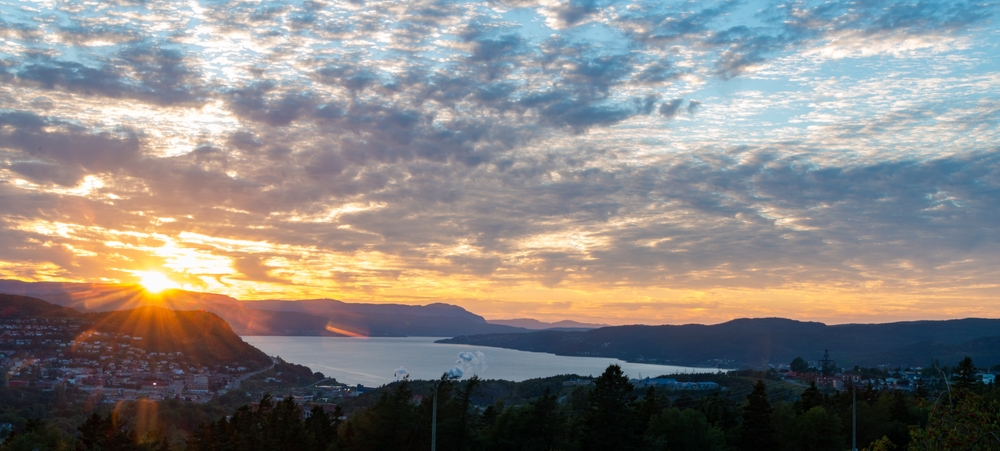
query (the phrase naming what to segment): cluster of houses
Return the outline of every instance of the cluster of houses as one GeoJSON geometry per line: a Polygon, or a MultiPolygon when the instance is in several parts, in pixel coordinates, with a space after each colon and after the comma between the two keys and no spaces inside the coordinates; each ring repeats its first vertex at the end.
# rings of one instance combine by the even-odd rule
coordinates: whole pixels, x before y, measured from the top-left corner
{"type": "MultiPolygon", "coordinates": [[[[786,366],[779,366],[776,368],[784,380],[792,380],[796,379],[810,381],[815,381],[817,385],[829,387],[838,390],[843,390],[852,386],[869,386],[876,390],[890,390],[915,391],[922,383],[926,386],[936,386],[944,383],[941,375],[928,375],[924,369],[919,367],[898,370],[885,377],[865,377],[861,375],[838,371],[828,375],[815,372],[798,372],[792,371],[786,366]]],[[[976,376],[980,381],[987,385],[995,383],[996,374],[980,371],[976,376]]]]}
{"type": "MultiPolygon", "coordinates": [[[[677,379],[660,377],[654,378],[647,377],[642,379],[630,379],[628,382],[636,388],[642,388],[653,387],[670,391],[707,391],[718,390],[722,387],[716,382],[679,382],[677,379]]],[[[593,384],[593,380],[589,379],[573,379],[562,382],[562,386],[588,386],[593,384]]]]}
{"type": "Polygon", "coordinates": [[[654,387],[658,389],[689,391],[710,391],[720,389],[720,385],[715,382],[680,382],[673,378],[647,378],[641,379],[631,379],[630,382],[635,388],[641,388],[654,387]]]}
{"type": "Polygon", "coordinates": [[[149,352],[141,347],[141,337],[91,331],[78,319],[46,318],[0,318],[0,371],[5,372],[0,380],[8,386],[33,386],[48,390],[60,385],[73,386],[101,397],[108,402],[145,398],[156,400],[175,398],[186,399],[196,402],[207,402],[217,392],[227,389],[233,380],[248,369],[236,363],[215,365],[211,368],[197,365],[180,352],[149,352]]]}
{"type": "MultiPolygon", "coordinates": [[[[90,393],[108,403],[141,399],[157,400],[180,399],[202,403],[239,386],[239,381],[250,375],[250,369],[236,362],[224,362],[210,366],[196,364],[181,352],[153,352],[143,349],[141,337],[90,330],[90,325],[77,318],[0,318],[0,386],[30,386],[53,390],[56,386],[73,387],[90,393]]],[[[351,387],[332,382],[304,388],[285,390],[269,390],[277,397],[291,395],[304,407],[323,403],[319,400],[357,396],[373,388],[361,386],[351,387]]],[[[265,384],[281,385],[282,375],[278,371],[275,376],[262,378],[265,384]]]]}

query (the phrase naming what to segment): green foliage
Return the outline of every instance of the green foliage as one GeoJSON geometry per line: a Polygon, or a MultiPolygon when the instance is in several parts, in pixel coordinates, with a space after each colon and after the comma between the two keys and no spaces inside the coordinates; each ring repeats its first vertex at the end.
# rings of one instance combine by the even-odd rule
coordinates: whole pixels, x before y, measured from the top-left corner
{"type": "Polygon", "coordinates": [[[740,441],[740,449],[746,451],[766,451],[775,449],[775,431],[772,425],[771,416],[773,410],[767,398],[766,387],[762,379],[758,381],[753,390],[747,398],[747,404],[744,408],[743,420],[740,441]]]}
{"type": "Polygon", "coordinates": [[[487,408],[502,411],[494,420],[484,414],[485,429],[483,434],[485,449],[499,451],[513,449],[529,451],[543,451],[553,449],[565,449],[568,445],[568,427],[567,416],[558,406],[556,396],[547,392],[533,402],[522,406],[505,407],[501,404],[487,408]]]}
{"type": "Polygon", "coordinates": [[[908,451],[928,451],[951,450],[983,451],[1000,449],[1000,404],[996,400],[988,401],[982,397],[973,393],[967,393],[956,401],[954,405],[944,402],[936,403],[932,408],[926,427],[911,429],[911,440],[908,451]]]}
{"type": "MultiPolygon", "coordinates": [[[[690,375],[691,379],[717,380],[728,388],[711,394],[633,388],[618,366],[611,366],[589,386],[563,387],[561,377],[532,380],[525,384],[502,381],[403,381],[351,400],[354,408],[345,422],[339,406],[331,413],[318,406],[305,411],[290,398],[279,400],[266,395],[250,406],[246,397],[234,392],[203,405],[172,400],[127,402],[111,407],[70,388],[45,392],[29,388],[0,388],[0,421],[15,424],[14,432],[0,450],[171,450],[214,451],[274,450],[335,451],[389,449],[426,449],[430,442],[432,393],[438,385],[438,451],[562,450],[735,450],[775,449],[785,451],[846,449],[851,439],[852,392],[822,393],[822,387],[799,388],[788,382],[765,382],[740,375],[690,375]]],[[[1000,388],[983,386],[980,394],[953,386],[952,395],[931,392],[926,400],[901,391],[880,391],[868,387],[858,391],[858,446],[872,450],[901,450],[1000,449],[1000,388]]]]}
{"type": "Polygon", "coordinates": [[[796,413],[801,414],[808,411],[814,407],[823,406],[826,402],[825,396],[821,393],[816,385],[815,381],[812,381],[809,388],[802,393],[799,400],[795,404],[796,413]]]}
{"type": "Polygon", "coordinates": [[[118,415],[114,413],[104,416],[94,413],[79,427],[80,435],[76,443],[75,451],[165,451],[169,450],[167,442],[161,431],[151,431],[141,435],[138,431],[131,428],[119,419],[118,415]]]}
{"type": "Polygon", "coordinates": [[[790,369],[796,373],[805,372],[809,370],[809,366],[808,362],[801,357],[796,357],[790,364],[790,369]]]}
{"type": "MultiPolygon", "coordinates": [[[[405,449],[413,439],[421,418],[416,405],[412,402],[413,394],[406,380],[397,384],[391,392],[384,392],[373,406],[357,413],[348,420],[340,432],[340,439],[345,450],[394,449],[405,449]]],[[[428,429],[430,416],[428,416],[428,429]]]]}
{"type": "Polygon", "coordinates": [[[955,371],[955,387],[966,390],[973,391],[978,391],[982,388],[981,383],[976,376],[977,369],[971,358],[967,356],[961,361],[960,361],[955,371]]]}
{"type": "Polygon", "coordinates": [[[815,406],[802,415],[797,423],[798,438],[796,442],[796,449],[804,451],[840,451],[844,449],[844,442],[841,433],[841,426],[839,417],[835,414],[829,413],[823,406],[815,406]]]}
{"type": "Polygon", "coordinates": [[[648,449],[670,451],[713,451],[725,449],[725,437],[722,430],[709,424],[704,414],[694,409],[681,410],[677,408],[670,408],[662,411],[660,415],[654,416],[651,420],[645,436],[645,442],[648,449]]]}
{"type": "Polygon", "coordinates": [[[610,365],[602,375],[595,380],[594,387],[589,394],[588,407],[582,420],[584,426],[581,449],[590,450],[629,449],[637,446],[639,440],[637,420],[631,407],[633,387],[618,365],[610,365]]]}
{"type": "Polygon", "coordinates": [[[26,420],[24,427],[8,436],[0,446],[0,451],[67,451],[72,449],[73,443],[72,437],[50,423],[37,419],[26,420]]]}
{"type": "Polygon", "coordinates": [[[885,436],[878,440],[877,440],[867,447],[863,448],[864,451],[890,451],[896,448],[895,444],[886,436],[885,436]]]}
{"type": "Polygon", "coordinates": [[[288,449],[303,450],[323,450],[336,444],[339,421],[339,412],[328,414],[320,407],[312,409],[308,418],[303,419],[303,412],[290,396],[276,403],[270,394],[266,394],[253,406],[242,406],[228,419],[224,417],[212,423],[202,424],[187,441],[187,450],[194,451],[277,451],[288,449]]]}

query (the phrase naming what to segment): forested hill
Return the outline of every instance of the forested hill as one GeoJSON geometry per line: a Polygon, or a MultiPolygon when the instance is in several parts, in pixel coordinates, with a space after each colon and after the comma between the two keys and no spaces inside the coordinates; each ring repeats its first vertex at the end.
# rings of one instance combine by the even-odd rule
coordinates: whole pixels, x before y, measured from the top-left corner
{"type": "Polygon", "coordinates": [[[0,318],[8,319],[27,318],[53,318],[72,319],[79,323],[81,334],[90,331],[141,337],[141,340],[130,340],[129,344],[153,352],[181,352],[196,362],[206,365],[223,362],[255,362],[262,366],[270,364],[271,360],[266,354],[242,340],[221,317],[206,311],[179,311],[150,306],[110,312],[83,313],[30,297],[0,294],[0,318]]]}
{"type": "Polygon", "coordinates": [[[888,364],[910,366],[927,366],[935,359],[943,361],[955,360],[954,354],[968,355],[981,364],[1000,364],[1000,319],[974,319],[904,322],[880,324],[854,324],[829,326],[818,322],[805,322],[776,318],[758,319],[739,319],[716,325],[616,326],[581,332],[542,331],[525,334],[488,334],[460,336],[438,342],[488,346],[573,356],[591,356],[612,357],[630,361],[683,365],[736,367],[743,366],[759,366],[769,363],[787,363],[799,356],[811,361],[818,361],[827,349],[840,366],[888,364]]]}
{"type": "Polygon", "coordinates": [[[223,319],[213,313],[205,311],[177,311],[159,307],[150,306],[127,310],[84,314],[84,318],[92,322],[95,331],[143,337],[140,346],[147,351],[158,352],[181,352],[206,365],[224,362],[244,362],[253,361],[263,366],[269,365],[271,361],[266,354],[241,339],[223,319]]]}
{"type": "Polygon", "coordinates": [[[73,309],[67,308],[30,297],[6,294],[0,294],[0,318],[17,318],[40,317],[58,318],[77,317],[81,314],[73,309]]]}

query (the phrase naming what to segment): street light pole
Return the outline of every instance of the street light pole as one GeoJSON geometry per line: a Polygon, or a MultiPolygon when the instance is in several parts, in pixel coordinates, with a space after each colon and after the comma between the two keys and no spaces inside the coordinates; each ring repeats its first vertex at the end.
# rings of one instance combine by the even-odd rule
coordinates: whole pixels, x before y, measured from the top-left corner
{"type": "Polygon", "coordinates": [[[852,451],[857,451],[857,424],[856,401],[856,384],[852,383],[853,398],[852,415],[852,451]]]}
{"type": "Polygon", "coordinates": [[[436,451],[437,419],[437,410],[438,398],[437,394],[438,388],[441,382],[440,380],[435,386],[433,394],[432,421],[431,451],[436,451]]]}

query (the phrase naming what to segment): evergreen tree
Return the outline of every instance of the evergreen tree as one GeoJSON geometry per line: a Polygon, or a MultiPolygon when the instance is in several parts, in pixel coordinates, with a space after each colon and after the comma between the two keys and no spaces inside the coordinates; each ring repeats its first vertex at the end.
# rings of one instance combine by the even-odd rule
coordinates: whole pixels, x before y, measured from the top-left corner
{"type": "Polygon", "coordinates": [[[651,419],[645,438],[647,448],[656,450],[671,451],[713,451],[725,449],[725,438],[723,433],[720,429],[709,424],[704,414],[694,409],[681,410],[677,408],[666,409],[651,419]]]}
{"type": "Polygon", "coordinates": [[[485,428],[483,436],[485,449],[497,451],[515,449],[526,451],[545,451],[555,449],[565,449],[567,445],[567,425],[566,416],[559,408],[556,396],[548,388],[543,395],[528,405],[505,407],[502,402],[490,407],[484,413],[484,419],[491,410],[503,410],[494,420],[490,421],[491,425],[485,428]]]}
{"type": "Polygon", "coordinates": [[[344,414],[338,405],[333,412],[327,413],[322,407],[317,405],[312,408],[308,416],[304,421],[304,427],[306,434],[304,450],[311,451],[323,451],[331,447],[335,448],[338,444],[338,429],[341,421],[340,417],[344,414]]]}
{"type": "Polygon", "coordinates": [[[137,448],[128,430],[119,420],[116,414],[112,413],[105,418],[94,412],[78,429],[81,434],[77,442],[76,451],[133,451],[137,448]]]}
{"type": "Polygon", "coordinates": [[[595,380],[594,387],[588,395],[589,404],[583,420],[584,429],[581,439],[581,450],[630,450],[638,447],[639,437],[635,432],[635,415],[630,404],[633,387],[618,365],[610,365],[602,375],[595,380]]]}
{"type": "Polygon", "coordinates": [[[926,383],[922,377],[916,380],[913,393],[916,398],[921,399],[926,399],[930,394],[926,383]]]}
{"type": "MultiPolygon", "coordinates": [[[[341,429],[340,440],[344,450],[383,450],[415,448],[417,443],[429,443],[430,414],[425,415],[419,426],[426,430],[427,438],[422,434],[416,438],[418,423],[421,417],[416,406],[412,403],[413,395],[408,381],[404,380],[396,385],[393,390],[384,392],[372,406],[350,417],[341,429]]],[[[443,390],[438,389],[441,396],[443,390]]]]}
{"type": "Polygon", "coordinates": [[[643,398],[639,403],[636,410],[637,418],[637,425],[639,433],[642,434],[648,426],[651,418],[660,413],[662,409],[660,407],[656,395],[655,387],[649,386],[643,398]]]}
{"type": "Polygon", "coordinates": [[[743,451],[771,451],[776,447],[775,432],[771,423],[771,415],[773,410],[767,399],[766,386],[762,380],[758,380],[753,390],[747,397],[747,404],[744,408],[743,420],[739,448],[743,451]]]}
{"type": "Polygon", "coordinates": [[[802,414],[817,406],[823,406],[825,403],[825,397],[819,390],[814,381],[812,381],[809,388],[806,389],[801,395],[799,400],[795,404],[795,410],[797,414],[802,414]]]}
{"type": "Polygon", "coordinates": [[[971,357],[966,356],[962,361],[960,361],[956,369],[955,376],[956,379],[955,386],[963,389],[976,391],[979,382],[976,376],[977,369],[972,360],[971,357]]]}
{"type": "Polygon", "coordinates": [[[802,415],[797,422],[798,430],[797,450],[806,451],[841,451],[845,448],[843,438],[841,434],[841,419],[835,414],[830,413],[821,406],[814,406],[802,415]]]}
{"type": "Polygon", "coordinates": [[[555,449],[556,441],[565,433],[565,418],[558,410],[557,397],[551,393],[550,389],[546,388],[545,393],[532,404],[530,410],[526,416],[528,420],[526,426],[526,434],[534,444],[524,449],[531,449],[548,450],[555,449]]]}
{"type": "Polygon", "coordinates": [[[73,438],[56,427],[52,423],[35,418],[27,420],[22,428],[11,432],[6,438],[0,439],[0,451],[52,451],[72,449],[73,438]]]}

